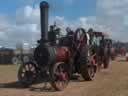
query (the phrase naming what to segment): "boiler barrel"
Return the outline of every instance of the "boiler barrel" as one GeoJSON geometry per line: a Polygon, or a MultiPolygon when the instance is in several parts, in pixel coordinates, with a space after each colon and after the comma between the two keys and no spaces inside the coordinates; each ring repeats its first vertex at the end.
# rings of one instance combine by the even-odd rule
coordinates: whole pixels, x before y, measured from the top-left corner
{"type": "Polygon", "coordinates": [[[69,60],[70,56],[70,52],[68,48],[64,47],[60,47],[46,46],[40,46],[36,48],[35,51],[34,57],[36,61],[38,64],[43,66],[44,65],[49,64],[53,64],[57,62],[60,62],[69,60]]]}
{"type": "Polygon", "coordinates": [[[49,5],[46,1],[42,1],[40,4],[40,15],[41,29],[41,40],[45,40],[43,41],[48,40],[48,13],[49,5]]]}

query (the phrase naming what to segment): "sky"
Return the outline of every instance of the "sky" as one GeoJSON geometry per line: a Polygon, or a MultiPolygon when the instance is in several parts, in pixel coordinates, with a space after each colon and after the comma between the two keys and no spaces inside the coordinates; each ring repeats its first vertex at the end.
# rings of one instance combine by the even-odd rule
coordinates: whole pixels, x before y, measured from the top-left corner
{"type": "MultiPolygon", "coordinates": [[[[78,0],[80,1],[76,0],[44,0],[48,2],[49,2],[51,8],[50,9],[50,15],[53,16],[59,15],[57,16],[63,16],[67,19],[74,19],[78,18],[82,16],[86,16],[95,15],[96,13],[96,0],[78,0]]],[[[32,6],[36,6],[34,5],[38,6],[38,4],[42,1],[40,0],[2,0],[2,2],[0,4],[0,13],[6,14],[10,16],[13,15],[11,16],[15,16],[16,12],[18,8],[24,7],[28,5],[32,6]],[[8,7],[5,7],[6,6],[8,7]]]]}
{"type": "MultiPolygon", "coordinates": [[[[48,2],[49,2],[50,6],[49,11],[50,9],[49,16],[49,24],[53,24],[54,21],[56,21],[58,26],[62,28],[62,33],[65,33],[65,28],[68,26],[74,29],[81,27],[85,28],[87,31],[90,27],[97,31],[102,31],[108,33],[113,39],[122,41],[127,42],[128,42],[128,37],[127,39],[128,34],[127,30],[128,26],[128,0],[44,0],[48,2]]],[[[35,42],[39,39],[40,39],[40,15],[39,4],[42,0],[1,0],[0,5],[0,45],[3,46],[8,47],[12,47],[16,46],[17,43],[24,42],[30,43],[31,45],[36,43],[35,42]]]]}

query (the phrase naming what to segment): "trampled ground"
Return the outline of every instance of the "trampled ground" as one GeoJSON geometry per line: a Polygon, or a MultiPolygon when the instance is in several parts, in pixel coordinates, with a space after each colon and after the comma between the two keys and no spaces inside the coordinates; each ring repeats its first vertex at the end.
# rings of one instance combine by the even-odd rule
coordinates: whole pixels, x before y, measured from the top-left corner
{"type": "Polygon", "coordinates": [[[60,92],[55,92],[51,90],[45,89],[43,89],[43,84],[35,85],[31,87],[26,89],[22,89],[15,86],[15,82],[17,79],[16,75],[17,75],[18,66],[16,65],[0,65],[0,96],[128,96],[128,62],[124,61],[126,60],[122,58],[118,58],[117,60],[112,62],[110,68],[107,70],[102,70],[102,71],[97,73],[96,79],[93,81],[86,82],[80,81],[71,81],[68,86],[64,91],[60,92]],[[7,86],[3,86],[4,83],[7,86]]]}

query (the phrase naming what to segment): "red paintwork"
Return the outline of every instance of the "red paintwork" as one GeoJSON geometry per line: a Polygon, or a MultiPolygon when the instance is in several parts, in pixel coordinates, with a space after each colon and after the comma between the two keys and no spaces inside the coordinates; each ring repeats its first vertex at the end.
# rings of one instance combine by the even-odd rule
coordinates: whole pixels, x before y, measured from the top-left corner
{"type": "Polygon", "coordinates": [[[93,56],[91,59],[91,63],[92,65],[96,65],[96,62],[93,56]]]}
{"type": "Polygon", "coordinates": [[[126,61],[128,61],[128,57],[126,57],[126,61]]]}
{"type": "Polygon", "coordinates": [[[111,48],[113,54],[115,52],[115,48],[111,48]]]}
{"type": "Polygon", "coordinates": [[[127,53],[126,52],[126,48],[125,47],[121,47],[120,49],[120,53],[123,54],[127,53]]]}
{"type": "Polygon", "coordinates": [[[66,79],[66,74],[65,74],[62,72],[60,72],[58,76],[58,79],[61,81],[65,81],[66,79]]]}
{"type": "Polygon", "coordinates": [[[65,61],[69,59],[70,57],[70,52],[68,48],[66,47],[59,47],[55,49],[56,53],[56,60],[59,61],[65,61]]]}
{"type": "Polygon", "coordinates": [[[128,53],[126,53],[126,61],[128,61],[128,53]]]}
{"type": "Polygon", "coordinates": [[[96,65],[96,60],[95,62],[94,56],[92,56],[89,58],[89,62],[91,62],[87,64],[91,65],[96,65]]]}

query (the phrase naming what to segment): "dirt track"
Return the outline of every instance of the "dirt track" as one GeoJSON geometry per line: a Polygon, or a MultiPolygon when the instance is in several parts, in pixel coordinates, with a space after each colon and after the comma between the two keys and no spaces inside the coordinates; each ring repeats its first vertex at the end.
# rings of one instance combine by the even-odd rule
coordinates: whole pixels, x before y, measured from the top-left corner
{"type": "Polygon", "coordinates": [[[10,83],[6,85],[10,85],[9,84],[13,85],[12,81],[16,81],[16,72],[18,69],[19,68],[14,65],[12,66],[0,66],[0,87],[1,85],[0,92],[0,96],[128,96],[128,62],[125,62],[123,58],[121,60],[121,58],[117,60],[112,62],[111,66],[110,66],[109,70],[102,70],[102,72],[98,72],[95,80],[90,82],[77,81],[71,82],[67,88],[64,91],[60,92],[55,92],[50,90],[44,89],[42,87],[43,85],[35,85],[30,88],[24,89],[17,88],[14,86],[7,86],[11,88],[3,88],[6,86],[2,86],[4,82],[5,83],[10,83]]]}

